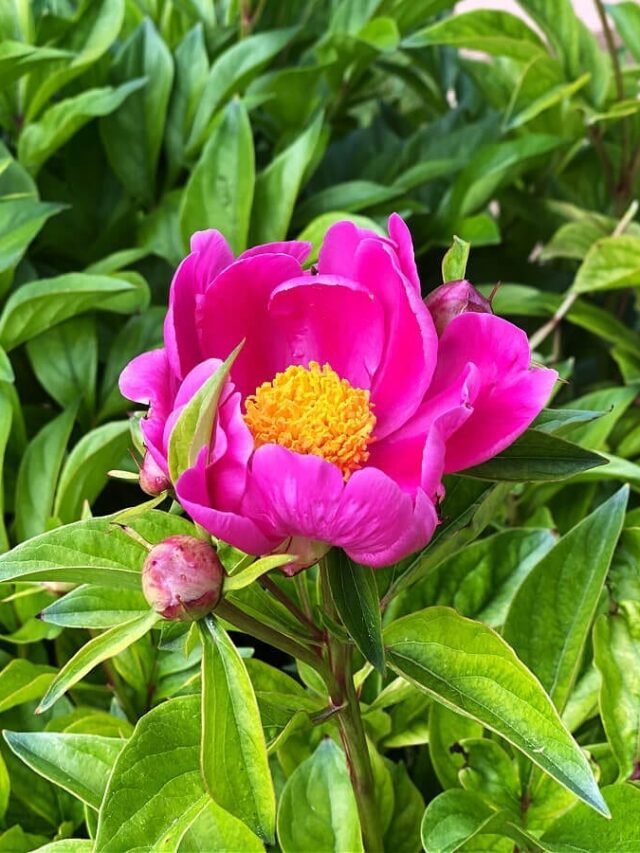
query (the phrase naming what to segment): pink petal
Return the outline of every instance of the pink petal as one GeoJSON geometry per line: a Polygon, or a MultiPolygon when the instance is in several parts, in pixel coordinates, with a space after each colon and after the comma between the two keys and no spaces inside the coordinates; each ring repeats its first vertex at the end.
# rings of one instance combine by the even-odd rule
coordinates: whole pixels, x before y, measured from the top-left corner
{"type": "Polygon", "coordinates": [[[285,254],[289,255],[295,259],[301,264],[305,262],[312,248],[312,244],[307,241],[283,241],[259,245],[248,249],[238,256],[238,260],[263,254],[285,254]]]}
{"type": "Polygon", "coordinates": [[[331,542],[343,548],[352,559],[365,565],[381,567],[394,563],[411,553],[425,546],[432,536],[437,524],[437,515],[434,504],[419,490],[415,501],[390,478],[376,468],[366,468],[353,474],[346,485],[334,521],[331,542]]]}
{"type": "Polygon", "coordinates": [[[389,434],[406,422],[417,410],[428,387],[435,367],[438,340],[429,311],[399,270],[393,251],[378,239],[366,239],[360,243],[356,253],[355,279],[372,293],[384,311],[386,344],[381,363],[372,383],[371,396],[378,420],[375,433],[378,440],[389,434]]]}
{"type": "Polygon", "coordinates": [[[258,254],[235,262],[224,270],[203,296],[197,311],[197,324],[201,337],[201,346],[204,356],[225,359],[242,340],[245,344],[232,368],[231,376],[243,397],[252,394],[262,382],[271,380],[275,374],[287,367],[287,344],[276,335],[268,314],[268,303],[274,289],[283,282],[301,275],[301,265],[291,256],[284,254],[258,254]]]}
{"type": "Polygon", "coordinates": [[[356,279],[355,254],[362,240],[369,238],[379,241],[389,242],[372,231],[359,228],[352,221],[344,220],[333,225],[327,231],[320,249],[317,267],[320,274],[327,275],[333,275],[356,279]]]}
{"type": "Polygon", "coordinates": [[[524,432],[547,402],[557,376],[554,370],[530,367],[530,350],[526,334],[508,321],[490,314],[467,313],[456,317],[446,328],[440,340],[437,368],[428,395],[428,400],[445,391],[457,378],[468,363],[474,364],[479,374],[479,390],[473,402],[473,414],[447,441],[445,472],[454,472],[483,462],[500,452],[524,432]]]}
{"type": "Polygon", "coordinates": [[[183,260],[175,274],[170,290],[169,307],[164,326],[165,343],[170,361],[176,375],[182,378],[201,360],[201,355],[195,321],[197,300],[219,273],[233,261],[233,254],[222,234],[215,230],[196,232],[191,239],[191,253],[183,260]]]}
{"type": "Polygon", "coordinates": [[[208,488],[208,473],[204,463],[203,453],[196,466],[184,472],[176,484],[176,491],[179,501],[194,521],[201,525],[211,534],[249,554],[259,555],[271,552],[280,542],[265,535],[251,519],[237,512],[221,509],[214,506],[208,488]]]}
{"type": "Polygon", "coordinates": [[[421,296],[421,286],[415,261],[413,246],[410,230],[404,221],[397,213],[393,213],[388,220],[388,229],[389,235],[395,246],[396,252],[398,257],[400,269],[414,288],[418,296],[421,296]]]}
{"type": "Polygon", "coordinates": [[[288,348],[286,359],[290,364],[308,364],[311,360],[329,364],[341,377],[347,379],[354,387],[370,389],[372,376],[378,367],[384,345],[384,322],[381,307],[360,284],[340,277],[319,275],[301,277],[288,281],[275,289],[268,308],[275,327],[275,336],[286,341],[288,348]]]}

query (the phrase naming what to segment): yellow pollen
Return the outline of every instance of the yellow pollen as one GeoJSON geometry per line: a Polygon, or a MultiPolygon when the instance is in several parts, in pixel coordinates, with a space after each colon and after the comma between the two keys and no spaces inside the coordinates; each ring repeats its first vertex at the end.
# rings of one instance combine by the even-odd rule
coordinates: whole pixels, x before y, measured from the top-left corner
{"type": "Polygon", "coordinates": [[[265,382],[245,401],[246,411],[244,418],[254,438],[256,447],[273,442],[298,453],[317,455],[336,465],[342,472],[345,480],[365,463],[369,456],[368,446],[372,440],[372,432],[376,422],[369,398],[369,391],[353,387],[348,380],[340,378],[329,365],[311,361],[308,367],[293,365],[276,375],[272,382],[265,382]]]}

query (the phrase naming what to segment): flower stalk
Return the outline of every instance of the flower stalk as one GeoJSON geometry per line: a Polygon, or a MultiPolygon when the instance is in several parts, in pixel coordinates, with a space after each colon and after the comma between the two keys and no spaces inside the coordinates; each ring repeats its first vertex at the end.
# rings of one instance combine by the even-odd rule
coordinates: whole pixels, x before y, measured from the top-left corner
{"type": "MultiPolygon", "coordinates": [[[[366,853],[376,853],[383,850],[372,766],[358,699],[353,678],[353,645],[334,634],[328,633],[327,642],[331,677],[327,682],[332,703],[337,710],[336,715],[357,804],[364,846],[366,853]]],[[[320,563],[320,580],[324,609],[333,622],[339,623],[340,619],[332,597],[329,583],[327,561],[331,559],[331,551],[320,563]]]]}

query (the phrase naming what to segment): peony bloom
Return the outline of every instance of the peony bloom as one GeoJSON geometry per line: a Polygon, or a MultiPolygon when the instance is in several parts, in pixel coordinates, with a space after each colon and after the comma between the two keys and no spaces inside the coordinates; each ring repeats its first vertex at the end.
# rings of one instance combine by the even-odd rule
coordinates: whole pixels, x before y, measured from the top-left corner
{"type": "Polygon", "coordinates": [[[555,371],[531,366],[528,341],[523,331],[490,313],[463,312],[448,321],[439,338],[429,309],[422,300],[409,231],[399,215],[389,219],[389,237],[382,237],[344,221],[328,230],[315,268],[302,269],[310,245],[298,241],[257,246],[235,259],[220,232],[198,232],[192,239],[192,251],[175,273],[164,331],[165,347],[134,358],[119,381],[123,395],[151,407],[141,426],[149,453],[166,474],[168,438],[182,407],[241,341],[245,341],[222,392],[212,441],[174,485],[178,499],[195,521],[219,538],[252,555],[284,550],[302,558],[291,570],[313,563],[332,545],[341,547],[357,562],[376,567],[387,565],[426,545],[435,530],[442,475],[484,462],[507,446],[524,431],[546,403],[556,377],[555,371]]]}

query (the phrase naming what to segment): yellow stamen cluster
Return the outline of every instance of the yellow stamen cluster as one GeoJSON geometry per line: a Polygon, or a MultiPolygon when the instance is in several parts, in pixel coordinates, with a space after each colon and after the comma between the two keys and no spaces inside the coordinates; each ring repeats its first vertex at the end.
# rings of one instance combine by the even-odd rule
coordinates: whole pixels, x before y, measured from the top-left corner
{"type": "Polygon", "coordinates": [[[340,468],[345,480],[365,463],[369,456],[368,446],[372,440],[372,432],[376,422],[369,399],[369,391],[355,388],[345,379],[341,379],[329,365],[311,361],[308,367],[293,365],[275,376],[272,382],[265,382],[245,401],[246,411],[244,418],[254,438],[256,447],[270,443],[278,444],[298,453],[318,455],[340,468]]]}

